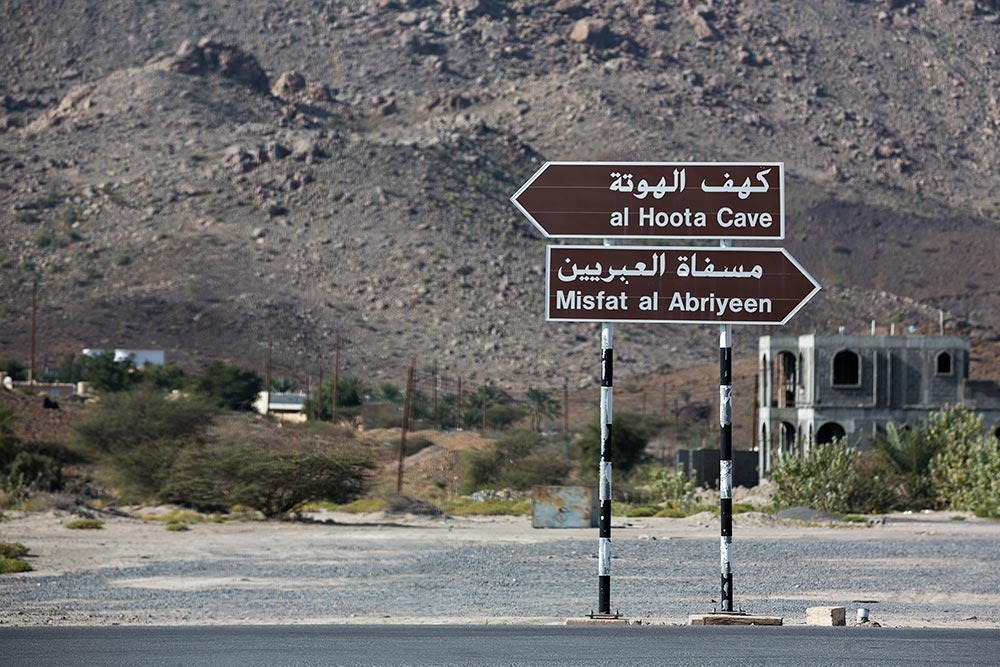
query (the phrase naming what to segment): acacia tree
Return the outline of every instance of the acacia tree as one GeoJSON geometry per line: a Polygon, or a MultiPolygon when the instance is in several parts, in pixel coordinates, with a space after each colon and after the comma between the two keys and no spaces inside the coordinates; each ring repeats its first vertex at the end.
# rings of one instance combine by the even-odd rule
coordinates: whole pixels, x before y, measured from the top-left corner
{"type": "Polygon", "coordinates": [[[267,517],[278,517],[293,511],[312,500],[345,503],[356,499],[367,490],[374,465],[369,454],[360,451],[334,452],[303,449],[264,449],[239,445],[226,445],[217,447],[186,449],[179,458],[164,492],[165,497],[173,502],[192,503],[206,509],[222,509],[235,505],[243,505],[258,510],[267,517]]]}
{"type": "MultiPolygon", "coordinates": [[[[648,431],[641,417],[633,413],[620,413],[613,416],[611,450],[615,471],[627,472],[645,459],[645,451],[648,441],[648,431]]],[[[580,451],[580,462],[586,474],[596,473],[600,459],[601,445],[601,426],[598,418],[587,425],[577,444],[580,451]]]]}
{"type": "Polygon", "coordinates": [[[77,441],[87,450],[108,458],[114,467],[117,476],[128,491],[139,496],[155,496],[164,484],[179,453],[185,448],[202,442],[204,432],[211,423],[215,409],[204,401],[193,398],[170,398],[163,392],[149,385],[141,385],[131,391],[106,395],[96,406],[90,415],[75,426],[77,441]]]}

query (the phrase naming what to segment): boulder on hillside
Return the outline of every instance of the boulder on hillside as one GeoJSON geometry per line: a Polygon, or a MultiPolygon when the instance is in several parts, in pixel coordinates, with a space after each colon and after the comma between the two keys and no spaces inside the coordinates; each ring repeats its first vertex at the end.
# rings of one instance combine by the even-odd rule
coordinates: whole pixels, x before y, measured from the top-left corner
{"type": "Polygon", "coordinates": [[[258,92],[267,93],[270,87],[267,75],[254,56],[237,46],[225,44],[208,39],[202,39],[196,44],[185,40],[174,55],[156,62],[156,65],[169,71],[189,75],[204,75],[215,74],[245,85],[258,92]]]}
{"type": "Polygon", "coordinates": [[[574,25],[570,34],[570,40],[579,43],[583,43],[598,46],[604,45],[608,41],[609,35],[608,25],[605,21],[595,18],[589,17],[577,20],[574,25]]]}
{"type": "Polygon", "coordinates": [[[286,101],[310,104],[331,103],[334,98],[330,90],[326,85],[317,83],[309,83],[303,74],[293,70],[281,74],[270,90],[271,94],[286,101]]]}
{"type": "Polygon", "coordinates": [[[698,13],[694,13],[691,17],[690,21],[696,36],[699,41],[715,41],[720,37],[718,32],[712,23],[707,20],[704,16],[698,13]]]}

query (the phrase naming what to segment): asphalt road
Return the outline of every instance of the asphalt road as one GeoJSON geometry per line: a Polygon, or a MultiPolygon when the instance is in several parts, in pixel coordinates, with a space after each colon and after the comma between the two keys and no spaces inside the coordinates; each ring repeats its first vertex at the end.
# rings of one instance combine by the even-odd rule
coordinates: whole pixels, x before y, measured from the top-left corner
{"type": "Polygon", "coordinates": [[[300,667],[311,666],[476,666],[616,667],[724,666],[731,667],[798,665],[870,667],[925,666],[995,667],[1000,652],[1000,633],[993,630],[782,627],[690,627],[686,626],[598,627],[528,626],[237,626],[193,627],[120,627],[0,628],[0,664],[5,667],[130,666],[300,667]]]}

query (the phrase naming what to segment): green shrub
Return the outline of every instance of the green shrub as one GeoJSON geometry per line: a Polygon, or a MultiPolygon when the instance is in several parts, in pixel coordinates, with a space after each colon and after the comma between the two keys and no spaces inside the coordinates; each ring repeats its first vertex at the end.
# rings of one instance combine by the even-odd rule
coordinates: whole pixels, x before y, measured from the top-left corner
{"type": "Polygon", "coordinates": [[[141,385],[130,391],[104,396],[91,415],[75,426],[78,442],[84,447],[108,458],[112,464],[125,493],[140,496],[156,496],[168,479],[175,460],[183,448],[199,443],[205,429],[209,426],[215,411],[199,399],[170,397],[150,385],[141,385]]]}
{"type": "Polygon", "coordinates": [[[165,529],[171,532],[180,532],[187,531],[190,529],[186,523],[176,521],[172,521],[167,523],[165,529]]]}
{"type": "Polygon", "coordinates": [[[62,488],[63,466],[80,462],[85,460],[78,452],[60,443],[40,442],[24,442],[15,435],[14,430],[15,414],[9,409],[0,406],[0,488],[14,496],[26,496],[31,490],[43,490],[55,491],[62,488]]]}
{"type": "Polygon", "coordinates": [[[436,444],[426,437],[418,436],[407,438],[405,455],[410,456],[436,444]]]}
{"type": "Polygon", "coordinates": [[[366,492],[369,481],[368,472],[374,465],[367,454],[359,452],[337,453],[300,449],[264,450],[231,445],[210,448],[190,447],[181,452],[171,472],[170,478],[163,490],[163,497],[169,501],[194,504],[202,508],[222,509],[236,505],[242,505],[259,511],[267,517],[274,517],[297,510],[310,501],[350,502],[366,492]]]}
{"type": "Polygon", "coordinates": [[[19,361],[14,359],[6,358],[0,360],[0,371],[9,376],[15,381],[22,381],[27,380],[27,367],[19,361]]]}
{"type": "Polygon", "coordinates": [[[33,570],[33,567],[28,563],[20,559],[12,558],[0,557],[0,574],[7,574],[29,572],[33,570]]]}
{"type": "Polygon", "coordinates": [[[161,389],[168,390],[178,390],[183,386],[184,372],[182,368],[175,365],[166,364],[164,365],[151,365],[144,369],[143,373],[144,381],[161,389]]]}
{"type": "Polygon", "coordinates": [[[535,432],[523,430],[511,432],[483,451],[466,453],[463,457],[464,476],[463,491],[469,493],[484,489],[504,489],[526,490],[535,485],[560,484],[571,471],[572,464],[562,456],[557,445],[535,432]]]}
{"type": "Polygon", "coordinates": [[[662,518],[683,518],[689,515],[687,512],[679,508],[670,507],[661,510],[654,515],[655,517],[662,518]]]}
{"type": "Polygon", "coordinates": [[[631,518],[655,517],[660,510],[661,509],[657,507],[645,505],[640,505],[627,508],[624,516],[631,518]]]}
{"type": "MultiPolygon", "coordinates": [[[[640,415],[632,413],[620,413],[613,417],[611,440],[611,457],[614,473],[626,473],[645,459],[645,450],[649,435],[649,428],[640,415]]],[[[600,459],[601,437],[601,427],[598,419],[588,424],[578,442],[580,461],[584,474],[596,476],[600,459]]]]}
{"type": "Polygon", "coordinates": [[[311,503],[307,506],[303,508],[304,510],[315,509],[327,509],[331,511],[337,511],[349,513],[367,513],[383,511],[387,508],[388,504],[386,500],[382,498],[361,498],[346,504],[324,503],[311,503]]]}
{"type": "Polygon", "coordinates": [[[885,435],[876,436],[872,441],[873,448],[882,453],[891,464],[899,476],[901,503],[914,508],[925,508],[934,504],[934,496],[929,470],[930,462],[946,443],[940,438],[934,436],[928,422],[900,428],[893,423],[888,423],[885,435]]]}
{"type": "Polygon", "coordinates": [[[136,372],[131,358],[115,362],[115,353],[111,349],[100,354],[92,356],[86,355],[77,356],[71,355],[61,364],[57,379],[63,382],[88,382],[96,392],[119,392],[131,388],[141,380],[141,375],[136,372]]]}
{"type": "Polygon", "coordinates": [[[982,415],[976,415],[960,408],[950,408],[931,416],[928,429],[932,437],[938,438],[944,443],[930,464],[930,476],[936,499],[941,506],[955,510],[970,511],[981,517],[1000,518],[1000,440],[986,433],[982,415]]]}
{"type": "Polygon", "coordinates": [[[654,488],[659,500],[670,507],[679,509],[684,512],[688,512],[693,505],[700,500],[697,492],[697,483],[693,476],[690,478],[681,470],[660,469],[654,477],[654,488]]]}
{"type": "Polygon", "coordinates": [[[816,446],[807,454],[801,457],[790,456],[780,459],[773,470],[772,479],[775,485],[772,501],[778,507],[806,506],[815,509],[838,514],[880,512],[894,507],[897,500],[895,487],[888,479],[881,457],[870,452],[863,454],[856,449],[847,446],[845,440],[839,439],[829,444],[816,446]]]}
{"type": "Polygon", "coordinates": [[[77,530],[84,530],[103,529],[104,525],[104,521],[97,519],[78,519],[66,523],[64,527],[68,529],[77,530]]]}
{"type": "Polygon", "coordinates": [[[24,544],[18,543],[0,542],[0,558],[19,558],[27,554],[29,550],[24,544]]]}
{"type": "Polygon", "coordinates": [[[530,514],[532,510],[531,498],[513,499],[506,499],[494,498],[481,501],[475,501],[470,498],[457,498],[444,503],[443,508],[446,514],[453,516],[521,516],[530,514]]]}
{"type": "Polygon", "coordinates": [[[191,385],[194,390],[214,400],[219,406],[233,410],[250,410],[254,401],[263,386],[263,380],[255,372],[232,365],[217,362],[213,362],[192,379],[191,385]]]}

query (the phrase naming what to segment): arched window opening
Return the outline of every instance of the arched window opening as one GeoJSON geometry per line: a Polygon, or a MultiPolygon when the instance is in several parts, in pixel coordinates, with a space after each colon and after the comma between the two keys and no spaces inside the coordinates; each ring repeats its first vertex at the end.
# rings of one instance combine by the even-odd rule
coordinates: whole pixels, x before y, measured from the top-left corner
{"type": "Polygon", "coordinates": [[[796,389],[798,383],[797,376],[797,364],[795,355],[789,352],[780,352],[775,359],[776,392],[777,408],[795,407],[796,389]]]}
{"type": "Polygon", "coordinates": [[[782,422],[780,426],[780,450],[783,455],[789,455],[797,453],[796,442],[796,429],[793,424],[786,422],[782,422]]]}
{"type": "Polygon", "coordinates": [[[858,354],[849,350],[842,350],[835,355],[833,361],[833,385],[838,386],[860,386],[860,359],[858,354]]]}
{"type": "Polygon", "coordinates": [[[846,437],[846,430],[840,424],[833,422],[829,422],[822,425],[816,433],[816,440],[817,444],[822,445],[831,443],[836,439],[846,437]]]}
{"type": "Polygon", "coordinates": [[[952,355],[947,352],[942,352],[937,356],[936,363],[936,372],[940,375],[951,375],[953,371],[952,355]]]}

